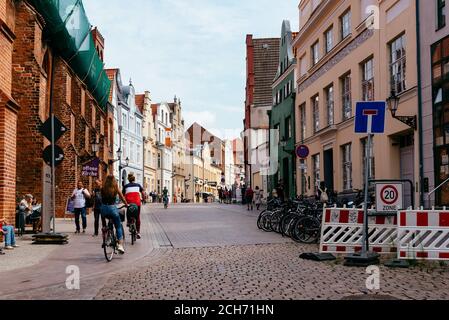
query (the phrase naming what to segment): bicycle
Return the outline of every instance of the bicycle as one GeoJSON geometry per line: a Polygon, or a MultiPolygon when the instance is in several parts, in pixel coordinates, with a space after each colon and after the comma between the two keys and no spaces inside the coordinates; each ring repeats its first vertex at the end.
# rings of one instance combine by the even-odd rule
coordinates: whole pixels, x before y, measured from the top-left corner
{"type": "Polygon", "coordinates": [[[131,237],[131,245],[133,245],[135,244],[137,240],[137,236],[138,232],[137,231],[137,227],[135,215],[130,212],[132,209],[137,214],[138,209],[136,205],[132,205],[128,207],[128,212],[127,216],[130,217],[128,224],[129,230],[131,237]]]}
{"type": "MultiPolygon", "coordinates": [[[[106,219],[108,220],[107,227],[102,229],[103,233],[103,242],[102,246],[106,260],[109,262],[111,262],[115,254],[117,254],[118,248],[118,241],[116,235],[114,231],[114,224],[112,220],[113,219],[106,219]]],[[[120,210],[126,207],[127,206],[123,206],[119,208],[117,209],[120,210]]],[[[122,230],[123,230],[123,226],[121,225],[122,230]]]]}

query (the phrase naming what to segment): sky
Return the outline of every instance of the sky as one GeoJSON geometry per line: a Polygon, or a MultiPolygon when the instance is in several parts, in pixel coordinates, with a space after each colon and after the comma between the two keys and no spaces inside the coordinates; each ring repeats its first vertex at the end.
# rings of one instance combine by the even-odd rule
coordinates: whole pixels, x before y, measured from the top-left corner
{"type": "Polygon", "coordinates": [[[181,99],[183,116],[186,122],[186,129],[195,121],[220,137],[227,139],[239,136],[243,128],[246,77],[246,34],[253,34],[255,38],[280,37],[282,21],[286,19],[290,20],[294,32],[298,29],[298,8],[299,0],[115,0],[83,0],[87,15],[92,25],[97,26],[105,39],[105,60],[106,68],[120,68],[123,82],[128,83],[130,79],[139,94],[150,90],[153,102],[172,102],[175,95],[181,99]]]}

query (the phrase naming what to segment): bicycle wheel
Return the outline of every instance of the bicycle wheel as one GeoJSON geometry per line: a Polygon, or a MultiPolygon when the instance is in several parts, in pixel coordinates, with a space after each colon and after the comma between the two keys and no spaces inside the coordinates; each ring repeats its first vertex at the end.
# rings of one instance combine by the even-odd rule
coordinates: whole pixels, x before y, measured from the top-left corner
{"type": "Polygon", "coordinates": [[[300,242],[306,244],[310,244],[315,243],[320,239],[321,226],[320,221],[314,217],[306,216],[298,221],[294,228],[294,234],[296,239],[300,242]]]}
{"type": "Polygon", "coordinates": [[[266,211],[264,215],[263,214],[261,218],[261,222],[262,230],[264,230],[266,232],[271,232],[272,230],[271,228],[270,217],[272,214],[272,212],[266,211]]]}
{"type": "Polygon", "coordinates": [[[279,233],[280,231],[280,225],[281,217],[281,213],[276,213],[271,216],[270,223],[272,231],[279,233]]]}
{"type": "Polygon", "coordinates": [[[104,238],[103,245],[104,253],[105,257],[108,262],[111,262],[115,253],[116,241],[114,233],[109,229],[106,234],[104,238]]]}
{"type": "Polygon", "coordinates": [[[131,244],[134,245],[137,239],[137,233],[136,229],[135,222],[133,222],[130,227],[131,233],[131,244]]]}

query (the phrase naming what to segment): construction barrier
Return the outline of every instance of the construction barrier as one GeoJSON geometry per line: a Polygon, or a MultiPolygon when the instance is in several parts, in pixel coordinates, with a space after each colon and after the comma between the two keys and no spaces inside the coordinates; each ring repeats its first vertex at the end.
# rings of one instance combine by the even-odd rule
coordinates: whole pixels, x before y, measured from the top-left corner
{"type": "Polygon", "coordinates": [[[400,211],[398,214],[399,225],[398,226],[398,253],[399,259],[412,259],[435,260],[449,260],[449,211],[440,211],[432,210],[430,211],[400,211]]]}
{"type": "MultiPolygon", "coordinates": [[[[362,243],[364,220],[364,211],[357,209],[325,208],[323,217],[321,234],[320,253],[334,253],[338,254],[358,252],[362,250],[362,243]]],[[[389,254],[397,252],[397,216],[386,217],[384,216],[369,216],[369,230],[370,250],[382,254],[389,254]]],[[[376,212],[370,211],[371,215],[376,212]]]]}

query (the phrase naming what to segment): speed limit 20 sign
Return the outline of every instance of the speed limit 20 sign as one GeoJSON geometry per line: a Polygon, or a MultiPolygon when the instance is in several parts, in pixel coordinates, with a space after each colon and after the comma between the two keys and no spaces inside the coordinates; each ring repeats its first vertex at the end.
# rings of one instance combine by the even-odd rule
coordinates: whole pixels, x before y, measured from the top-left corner
{"type": "Polygon", "coordinates": [[[400,182],[399,184],[376,184],[376,207],[377,211],[384,212],[390,212],[398,210],[403,208],[403,186],[400,182]]]}

